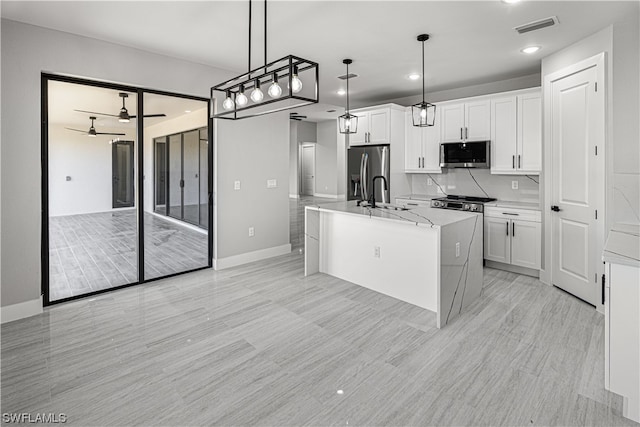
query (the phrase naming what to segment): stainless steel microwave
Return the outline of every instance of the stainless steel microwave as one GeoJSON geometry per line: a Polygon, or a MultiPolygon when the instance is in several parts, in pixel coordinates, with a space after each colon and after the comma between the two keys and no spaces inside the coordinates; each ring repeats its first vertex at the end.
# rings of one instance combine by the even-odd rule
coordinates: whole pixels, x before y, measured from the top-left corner
{"type": "Polygon", "coordinates": [[[440,143],[440,167],[445,168],[490,168],[490,141],[477,141],[475,142],[464,142],[440,143]]]}

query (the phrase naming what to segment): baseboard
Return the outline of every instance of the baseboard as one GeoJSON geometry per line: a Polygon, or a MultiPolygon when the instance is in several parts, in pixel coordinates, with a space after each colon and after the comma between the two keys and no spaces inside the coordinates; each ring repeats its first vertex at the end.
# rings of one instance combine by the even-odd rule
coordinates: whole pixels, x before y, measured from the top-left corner
{"type": "Polygon", "coordinates": [[[326,198],[337,199],[338,199],[338,196],[334,194],[315,193],[314,193],[314,197],[326,198]]]}
{"type": "Polygon", "coordinates": [[[43,306],[42,295],[39,298],[21,303],[0,307],[0,322],[4,324],[5,323],[29,317],[43,313],[43,306]]]}
{"type": "Polygon", "coordinates": [[[289,198],[299,199],[300,197],[299,195],[295,194],[289,194],[289,198]]]}
{"type": "Polygon", "coordinates": [[[246,253],[223,258],[215,259],[213,261],[213,268],[216,270],[221,270],[269,258],[291,253],[291,244],[286,244],[284,245],[278,246],[246,253]]]}
{"type": "Polygon", "coordinates": [[[528,268],[507,264],[502,263],[488,260],[485,260],[485,266],[488,267],[507,271],[519,274],[527,275],[532,277],[539,278],[541,271],[528,268]]]}

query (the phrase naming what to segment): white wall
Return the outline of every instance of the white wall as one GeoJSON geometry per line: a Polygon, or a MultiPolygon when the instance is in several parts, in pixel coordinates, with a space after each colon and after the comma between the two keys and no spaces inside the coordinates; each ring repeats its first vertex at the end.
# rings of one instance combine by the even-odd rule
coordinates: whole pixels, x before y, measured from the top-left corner
{"type": "MultiPolygon", "coordinates": [[[[98,212],[104,212],[112,210],[112,146],[109,142],[112,137],[102,136],[91,138],[83,134],[67,130],[61,125],[49,125],[49,216],[55,216],[79,214],[98,212]],[[68,175],[72,180],[65,180],[68,175]]],[[[123,132],[128,134],[119,138],[125,140],[135,140],[135,130],[110,129],[100,128],[100,132],[123,132]]]]}
{"type": "Polygon", "coordinates": [[[607,231],[614,222],[640,222],[640,109],[639,105],[640,93],[640,70],[639,61],[640,41],[638,17],[640,10],[640,4],[636,4],[637,13],[628,15],[626,21],[617,23],[579,42],[543,59],[542,66],[544,76],[602,52],[606,52],[607,106],[607,186],[607,231]]]}
{"type": "MultiPolygon", "coordinates": [[[[41,241],[40,140],[40,78],[43,71],[127,84],[179,93],[208,97],[211,86],[236,75],[236,73],[92,39],[2,19],[1,27],[2,142],[1,151],[1,241],[2,261],[0,298],[2,307],[39,299],[41,288],[40,245],[41,241]]],[[[286,185],[288,162],[288,117],[278,114],[232,123],[221,121],[218,125],[218,143],[222,148],[217,159],[217,174],[224,180],[231,176],[250,184],[256,177],[278,177],[280,188],[271,194],[279,194],[286,185]],[[256,170],[246,169],[245,164],[256,164],[256,170]]],[[[250,242],[245,239],[246,231],[237,235],[227,229],[217,235],[216,245],[223,254],[248,252],[256,248],[265,249],[289,242],[288,215],[288,200],[284,191],[279,197],[267,196],[261,189],[248,187],[242,194],[241,203],[227,191],[221,190],[217,197],[217,209],[221,227],[228,227],[234,216],[239,215],[248,222],[255,217],[257,238],[250,242]],[[246,209],[239,214],[240,205],[246,209]]]]}
{"type": "MultiPolygon", "coordinates": [[[[144,164],[144,172],[145,176],[144,183],[144,209],[149,212],[153,211],[154,171],[154,155],[153,138],[164,136],[184,131],[205,127],[207,126],[207,103],[203,102],[204,106],[203,108],[170,120],[145,127],[144,149],[145,153],[144,164]]],[[[194,198],[197,200],[197,191],[194,198]]]]}
{"type": "Polygon", "coordinates": [[[333,197],[337,197],[337,187],[338,183],[337,166],[336,160],[337,158],[338,132],[336,120],[327,120],[329,121],[317,122],[317,129],[316,160],[316,193],[333,197]]]}

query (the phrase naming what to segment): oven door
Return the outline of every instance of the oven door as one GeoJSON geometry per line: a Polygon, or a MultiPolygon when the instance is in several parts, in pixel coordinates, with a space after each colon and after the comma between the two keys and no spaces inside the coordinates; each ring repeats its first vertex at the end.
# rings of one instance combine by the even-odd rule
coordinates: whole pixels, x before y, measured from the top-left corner
{"type": "Polygon", "coordinates": [[[466,142],[444,143],[440,144],[440,167],[449,168],[490,168],[490,141],[480,141],[478,142],[466,142]]]}

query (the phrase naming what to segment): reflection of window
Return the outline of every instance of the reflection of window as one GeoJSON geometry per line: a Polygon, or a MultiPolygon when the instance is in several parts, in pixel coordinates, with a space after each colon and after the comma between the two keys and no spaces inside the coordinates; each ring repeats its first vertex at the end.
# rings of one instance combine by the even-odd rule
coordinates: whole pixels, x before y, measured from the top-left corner
{"type": "Polygon", "coordinates": [[[208,137],[208,128],[204,127],[154,138],[154,212],[193,224],[205,229],[208,227],[208,137]]]}

